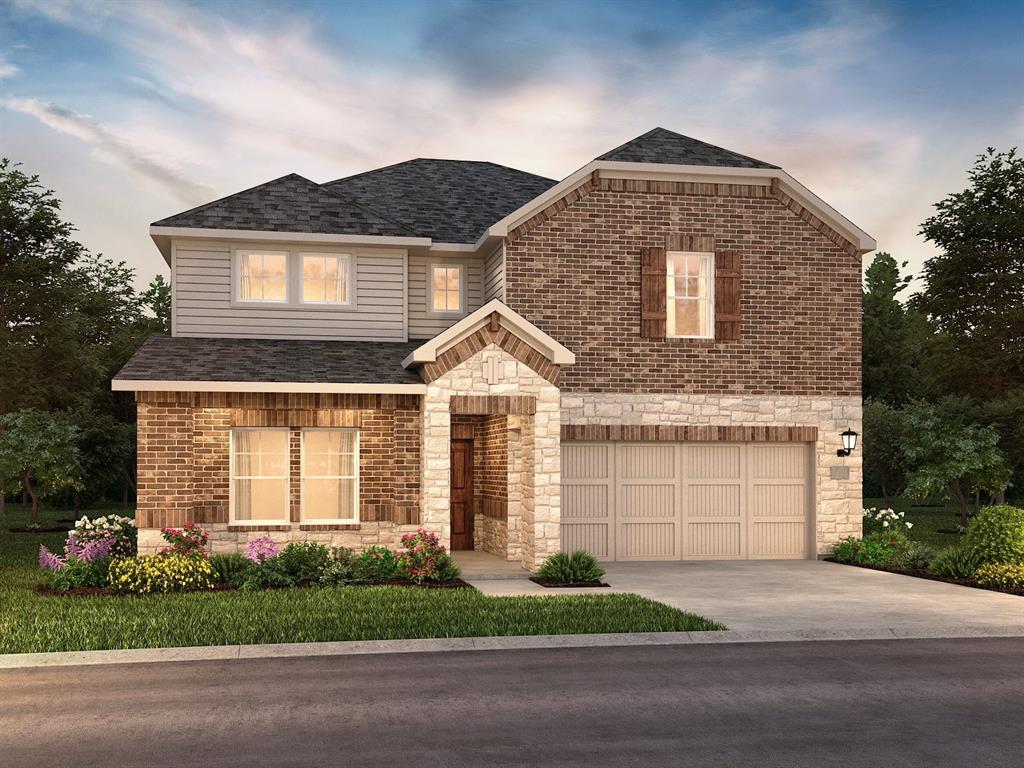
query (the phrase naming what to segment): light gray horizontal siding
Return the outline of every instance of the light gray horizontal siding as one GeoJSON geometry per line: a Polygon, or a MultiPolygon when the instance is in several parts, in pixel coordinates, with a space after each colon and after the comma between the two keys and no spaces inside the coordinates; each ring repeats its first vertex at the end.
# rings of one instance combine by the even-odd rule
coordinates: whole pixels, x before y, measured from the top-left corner
{"type": "Polygon", "coordinates": [[[484,270],[484,299],[485,303],[494,299],[505,300],[505,268],[504,245],[502,245],[486,257],[484,270]]]}
{"type": "MultiPolygon", "coordinates": [[[[405,254],[397,252],[380,253],[358,249],[349,250],[354,256],[356,279],[356,305],[354,309],[335,310],[277,306],[270,304],[248,307],[232,306],[231,257],[232,249],[250,247],[249,244],[197,244],[176,242],[174,249],[173,291],[174,303],[174,335],[183,336],[300,339],[401,341],[405,340],[405,254]]],[[[342,252],[338,249],[272,247],[265,245],[251,245],[255,250],[305,250],[317,252],[342,252]]]]}
{"type": "Polygon", "coordinates": [[[433,262],[458,263],[465,264],[467,281],[466,292],[467,314],[483,305],[484,265],[481,258],[456,258],[432,257],[409,255],[409,297],[408,318],[410,339],[429,339],[456,323],[461,317],[430,317],[427,288],[427,264],[433,262]]]}

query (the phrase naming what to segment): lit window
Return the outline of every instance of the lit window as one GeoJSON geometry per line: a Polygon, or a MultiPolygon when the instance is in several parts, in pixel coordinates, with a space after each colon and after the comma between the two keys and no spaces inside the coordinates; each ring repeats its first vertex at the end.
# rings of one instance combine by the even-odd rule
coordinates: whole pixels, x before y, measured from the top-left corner
{"type": "Polygon", "coordinates": [[[301,488],[302,520],[307,522],[354,523],[359,520],[358,483],[359,454],[358,449],[358,431],[354,429],[307,429],[302,431],[301,488]]]}
{"type": "Polygon", "coordinates": [[[302,303],[327,304],[351,304],[350,294],[351,276],[351,258],[347,255],[315,254],[301,254],[303,283],[302,292],[302,303]]]}
{"type": "Polygon", "coordinates": [[[458,313],[463,311],[462,296],[462,265],[455,265],[436,264],[431,266],[431,311],[439,313],[458,313]]]}
{"type": "Polygon", "coordinates": [[[284,303],[288,301],[288,254],[279,252],[240,252],[238,256],[239,290],[238,295],[239,301],[256,302],[277,302],[284,303]]]}
{"type": "Polygon", "coordinates": [[[667,256],[667,336],[675,337],[713,338],[713,253],[669,252],[667,256]]]}
{"type": "Polygon", "coordinates": [[[285,429],[234,429],[231,433],[230,481],[231,485],[231,520],[246,523],[266,523],[279,524],[288,521],[289,449],[289,431],[285,429]]]}

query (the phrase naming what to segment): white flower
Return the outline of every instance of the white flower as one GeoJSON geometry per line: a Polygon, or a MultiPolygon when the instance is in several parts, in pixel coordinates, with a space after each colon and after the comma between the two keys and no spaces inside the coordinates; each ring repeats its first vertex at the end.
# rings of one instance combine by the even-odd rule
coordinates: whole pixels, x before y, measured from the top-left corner
{"type": "Polygon", "coordinates": [[[912,528],[913,527],[913,523],[909,522],[906,522],[905,524],[908,529],[912,528]]]}
{"type": "Polygon", "coordinates": [[[887,520],[882,522],[883,526],[884,527],[889,527],[889,521],[887,520]]]}

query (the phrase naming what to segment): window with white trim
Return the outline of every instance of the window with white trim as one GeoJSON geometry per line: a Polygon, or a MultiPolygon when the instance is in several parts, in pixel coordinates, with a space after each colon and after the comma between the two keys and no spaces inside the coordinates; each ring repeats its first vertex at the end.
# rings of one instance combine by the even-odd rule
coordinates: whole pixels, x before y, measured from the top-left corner
{"type": "Polygon", "coordinates": [[[237,254],[237,300],[244,302],[257,302],[288,303],[288,269],[289,253],[282,252],[242,251],[237,254]]]}
{"type": "Polygon", "coordinates": [[[276,524],[288,523],[289,517],[289,429],[236,428],[231,430],[230,473],[230,522],[246,524],[276,524]]]}
{"type": "Polygon", "coordinates": [[[340,429],[315,428],[301,430],[301,516],[304,523],[357,523],[359,519],[359,433],[357,429],[340,429]]]}
{"type": "Polygon", "coordinates": [[[301,253],[302,285],[302,302],[308,304],[351,304],[352,263],[351,256],[347,254],[335,254],[301,253]]]}
{"type": "Polygon", "coordinates": [[[713,293],[714,255],[710,253],[682,252],[667,252],[667,336],[678,338],[714,338],[714,298],[713,293]]]}
{"type": "Polygon", "coordinates": [[[463,264],[431,264],[429,284],[431,312],[445,314],[455,314],[464,312],[464,285],[463,264]]]}

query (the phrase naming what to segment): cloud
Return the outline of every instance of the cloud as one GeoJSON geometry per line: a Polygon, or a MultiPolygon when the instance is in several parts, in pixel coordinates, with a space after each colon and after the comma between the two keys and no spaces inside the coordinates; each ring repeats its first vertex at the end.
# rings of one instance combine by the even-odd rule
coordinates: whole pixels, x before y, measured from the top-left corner
{"type": "Polygon", "coordinates": [[[0,102],[6,108],[34,117],[51,129],[74,137],[90,145],[103,159],[122,165],[143,177],[164,187],[184,202],[190,203],[210,195],[210,188],[187,178],[165,163],[155,159],[139,148],[121,138],[114,132],[91,118],[52,104],[33,99],[7,98],[0,102]]]}
{"type": "Polygon", "coordinates": [[[21,73],[21,69],[17,66],[10,62],[0,53],[0,79],[6,79],[17,75],[21,73]]]}

